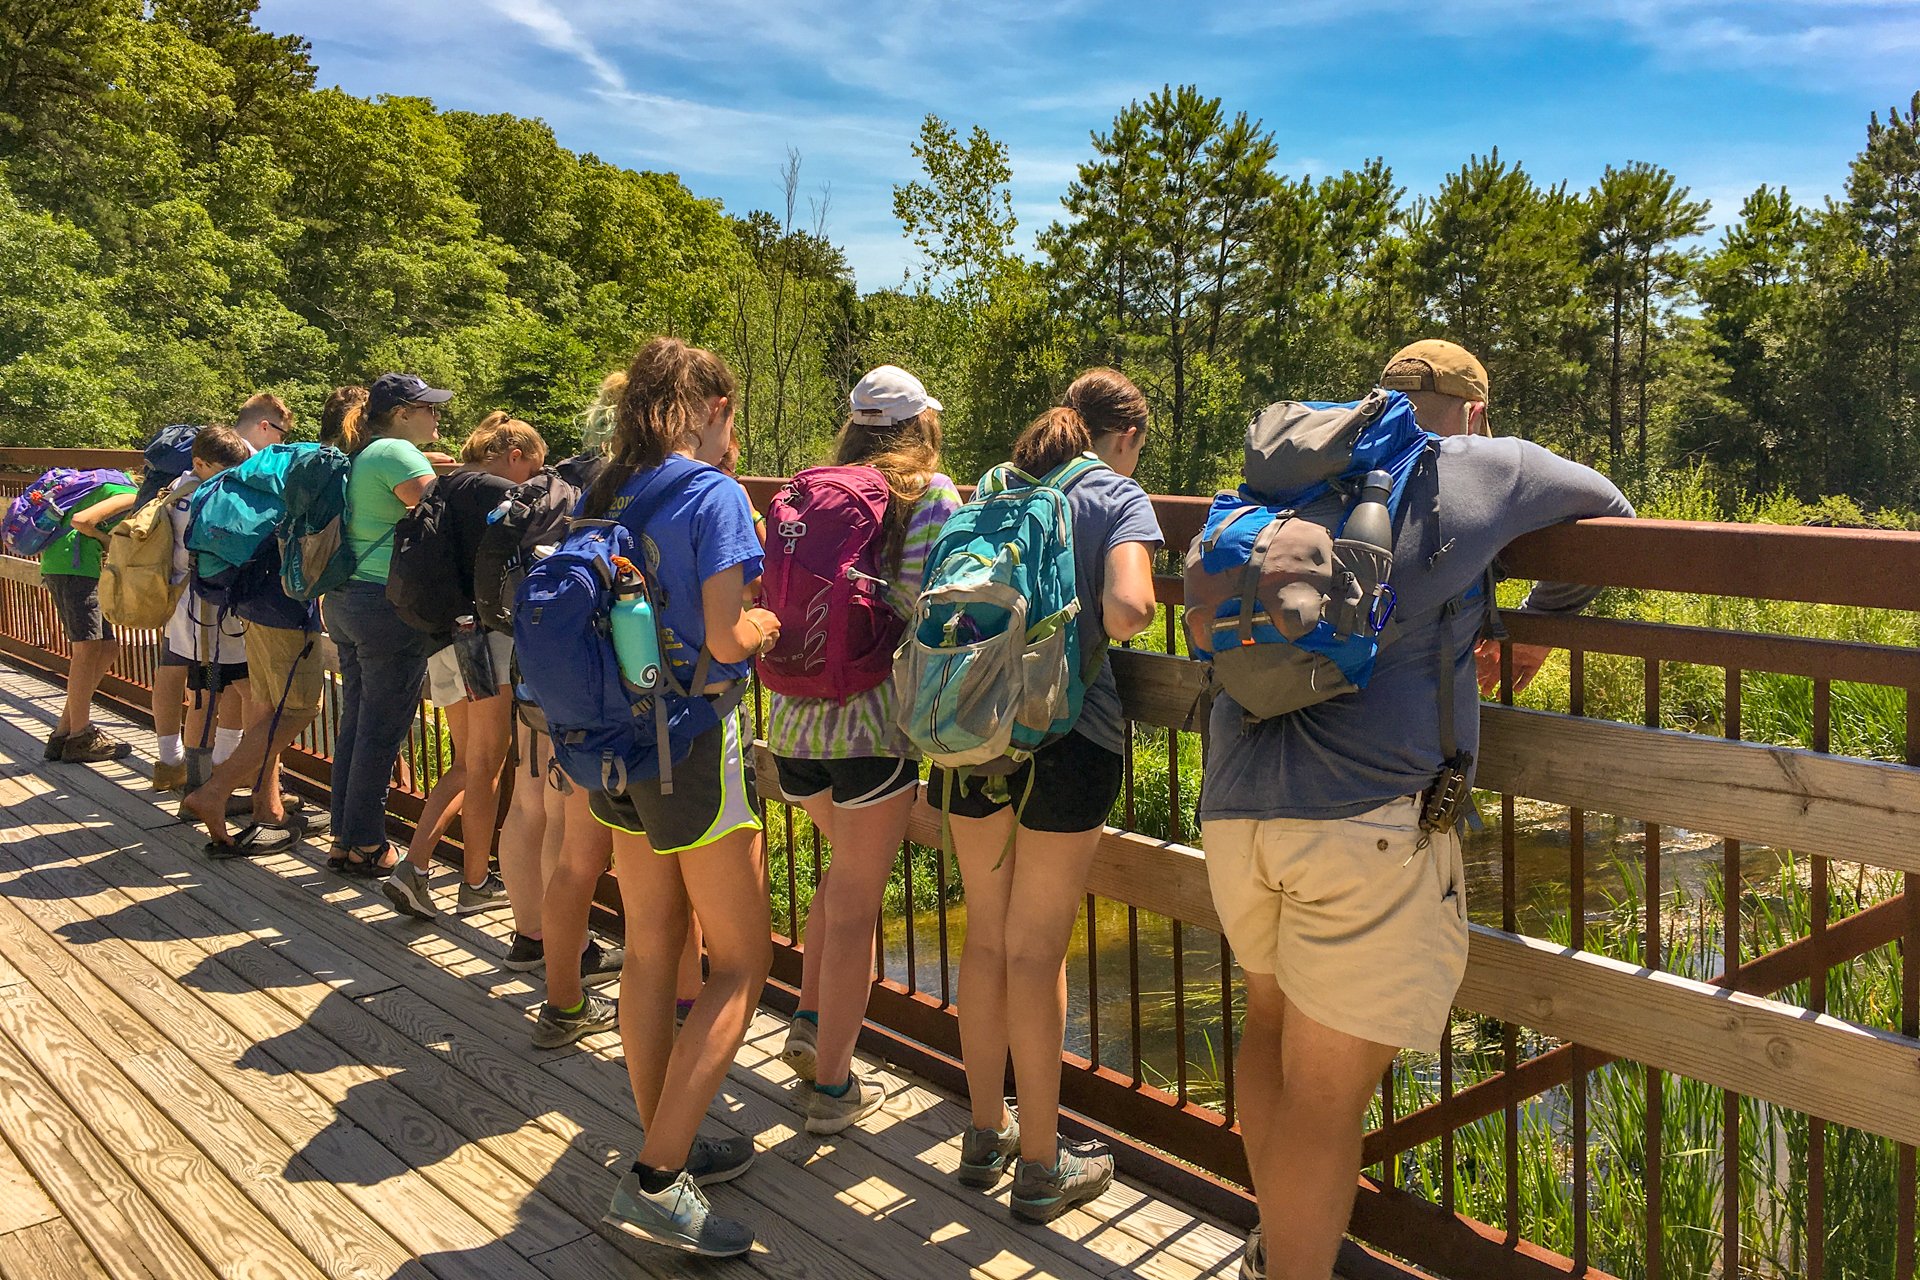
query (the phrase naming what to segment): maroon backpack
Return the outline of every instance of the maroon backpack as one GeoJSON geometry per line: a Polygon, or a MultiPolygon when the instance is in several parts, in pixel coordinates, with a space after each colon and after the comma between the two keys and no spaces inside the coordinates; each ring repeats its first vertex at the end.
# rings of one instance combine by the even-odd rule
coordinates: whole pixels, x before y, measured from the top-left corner
{"type": "Polygon", "coordinates": [[[906,625],[887,599],[884,529],[892,495],[885,477],[875,467],[835,466],[803,470],[778,491],[768,507],[762,605],[778,615],[782,632],[773,650],[759,660],[759,675],[767,688],[788,697],[844,699],[874,688],[891,678],[894,652],[906,625]]]}

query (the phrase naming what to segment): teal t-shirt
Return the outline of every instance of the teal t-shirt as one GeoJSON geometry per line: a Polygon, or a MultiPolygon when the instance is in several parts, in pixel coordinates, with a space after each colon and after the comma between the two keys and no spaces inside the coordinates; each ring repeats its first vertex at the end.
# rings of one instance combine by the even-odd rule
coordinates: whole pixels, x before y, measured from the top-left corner
{"type": "MultiPolygon", "coordinates": [[[[42,576],[68,575],[99,579],[105,547],[102,541],[78,533],[68,524],[60,534],[43,548],[39,559],[42,576]]],[[[76,513],[110,497],[136,492],[131,486],[105,483],[73,508],[76,513]]],[[[108,522],[108,528],[117,521],[108,522]]]]}
{"type": "Polygon", "coordinates": [[[391,531],[409,508],[394,495],[394,488],[412,479],[433,477],[433,467],[411,442],[387,436],[370,443],[354,456],[349,477],[347,536],[357,564],[351,580],[385,585],[389,575],[392,545],[391,531]]]}

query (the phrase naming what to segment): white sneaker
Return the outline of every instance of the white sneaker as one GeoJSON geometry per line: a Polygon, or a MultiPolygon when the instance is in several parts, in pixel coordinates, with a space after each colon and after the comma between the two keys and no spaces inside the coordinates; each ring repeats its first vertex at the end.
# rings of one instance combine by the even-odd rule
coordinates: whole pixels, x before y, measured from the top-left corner
{"type": "Polygon", "coordinates": [[[650,1195],[641,1188],[638,1174],[631,1169],[621,1178],[602,1223],[623,1233],[648,1242],[711,1257],[733,1257],[750,1251],[754,1239],[752,1230],[746,1224],[712,1214],[707,1199],[688,1173],[683,1170],[673,1184],[657,1195],[650,1195]]]}

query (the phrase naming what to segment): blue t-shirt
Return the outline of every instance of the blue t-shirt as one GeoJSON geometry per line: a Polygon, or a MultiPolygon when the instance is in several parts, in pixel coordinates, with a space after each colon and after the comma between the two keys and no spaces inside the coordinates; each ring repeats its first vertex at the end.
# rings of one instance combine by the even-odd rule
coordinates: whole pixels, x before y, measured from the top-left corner
{"type": "MultiPolygon", "coordinates": [[[[1067,490],[1068,506],[1072,518],[1077,595],[1079,599],[1078,630],[1083,664],[1109,645],[1102,614],[1108,554],[1126,543],[1143,543],[1150,555],[1163,545],[1164,537],[1149,497],[1137,482],[1104,466],[1087,473],[1067,490]]],[[[1117,685],[1110,666],[1103,662],[1096,678],[1086,689],[1082,712],[1073,732],[1117,754],[1123,751],[1124,725],[1117,685]]]]}
{"type": "MultiPolygon", "coordinates": [[[[657,587],[664,652],[682,682],[690,678],[706,638],[702,586],[709,578],[741,565],[745,584],[760,579],[764,554],[755,530],[752,507],[741,484],[716,468],[676,454],[658,468],[636,474],[618,492],[605,516],[631,528],[646,558],[647,571],[657,587]],[[652,508],[640,528],[629,517],[636,498],[642,508],[652,508]],[[662,500],[653,497],[655,483],[671,490],[662,500]]],[[[751,659],[735,663],[710,663],[706,683],[745,677],[751,670],[751,659]]]]}

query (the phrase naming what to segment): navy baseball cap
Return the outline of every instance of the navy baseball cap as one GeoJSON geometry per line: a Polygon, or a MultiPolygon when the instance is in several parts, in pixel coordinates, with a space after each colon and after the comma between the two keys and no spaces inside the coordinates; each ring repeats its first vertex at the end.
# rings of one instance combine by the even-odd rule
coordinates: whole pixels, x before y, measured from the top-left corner
{"type": "Polygon", "coordinates": [[[451,399],[453,392],[432,387],[416,375],[399,373],[386,373],[374,380],[368,387],[367,413],[369,417],[376,418],[397,407],[409,404],[434,404],[443,403],[451,399]]]}

